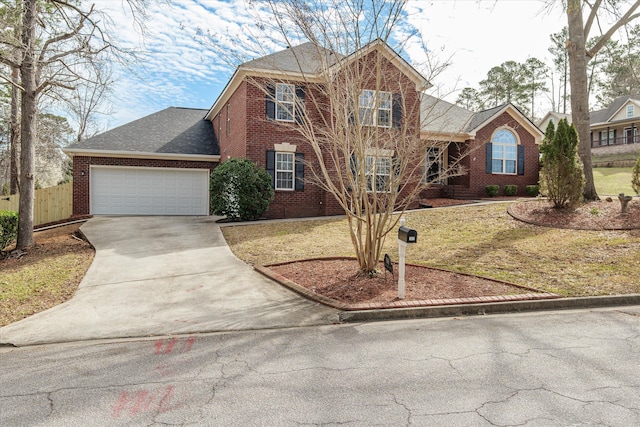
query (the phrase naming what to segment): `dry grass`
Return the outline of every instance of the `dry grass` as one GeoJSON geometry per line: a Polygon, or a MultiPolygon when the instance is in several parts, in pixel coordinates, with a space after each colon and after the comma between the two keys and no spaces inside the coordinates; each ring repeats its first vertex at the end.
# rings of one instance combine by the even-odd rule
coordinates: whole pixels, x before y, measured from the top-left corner
{"type": "MultiPolygon", "coordinates": [[[[640,230],[628,231],[586,231],[564,230],[526,225],[511,218],[506,212],[506,204],[415,211],[407,214],[407,225],[418,230],[418,243],[408,248],[407,262],[489,277],[569,296],[640,293],[640,272],[637,267],[640,256],[640,230]]],[[[224,227],[223,232],[233,252],[241,259],[251,264],[262,265],[299,259],[329,256],[353,256],[345,220],[317,220],[224,227]]],[[[385,250],[397,261],[396,233],[387,238],[385,250]]]]}
{"type": "Polygon", "coordinates": [[[80,225],[76,224],[36,233],[36,246],[19,258],[0,260],[0,327],[64,302],[72,297],[90,265],[93,259],[94,251],[88,243],[73,237],[80,225]]]}

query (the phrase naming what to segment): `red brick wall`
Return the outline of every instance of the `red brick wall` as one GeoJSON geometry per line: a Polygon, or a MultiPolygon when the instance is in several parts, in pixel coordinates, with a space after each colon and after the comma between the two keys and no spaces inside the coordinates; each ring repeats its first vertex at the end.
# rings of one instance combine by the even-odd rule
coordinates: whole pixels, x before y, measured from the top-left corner
{"type": "MultiPolygon", "coordinates": [[[[266,119],[265,88],[268,80],[255,78],[241,86],[242,93],[233,94],[232,98],[244,99],[246,103],[246,139],[238,144],[245,147],[244,155],[262,167],[266,167],[266,150],[273,150],[275,144],[288,143],[297,146],[296,151],[304,154],[305,162],[312,162],[317,165],[317,158],[311,147],[298,131],[289,124],[266,119]]],[[[305,169],[305,191],[276,191],[275,198],[266,214],[267,218],[300,217],[343,214],[343,210],[332,196],[308,181],[312,176],[308,165],[305,169]]],[[[381,89],[396,93],[401,91],[405,94],[403,120],[409,120],[409,135],[417,140],[419,125],[419,96],[412,81],[398,70],[387,59],[382,59],[382,75],[387,77],[381,89]]],[[[320,112],[314,107],[313,98],[321,104],[327,102],[315,92],[309,93],[314,88],[307,86],[307,95],[305,99],[305,118],[319,123],[321,113],[326,115],[326,111],[320,112]]],[[[231,149],[231,141],[220,137],[223,160],[231,149]]],[[[371,62],[376,60],[374,52],[364,60],[368,64],[365,68],[372,69],[371,62]]],[[[375,89],[375,80],[364,84],[363,89],[375,89]]],[[[242,151],[238,149],[233,152],[242,157],[242,151]]]]}
{"type": "Polygon", "coordinates": [[[539,147],[535,143],[535,138],[508,113],[504,112],[476,133],[476,138],[471,143],[471,151],[465,164],[469,168],[468,179],[457,180],[465,183],[473,194],[486,197],[485,185],[500,185],[499,195],[503,195],[503,185],[518,185],[518,196],[525,196],[525,186],[538,184],[539,174],[539,147]],[[525,160],[524,175],[486,174],[486,143],[490,141],[495,130],[505,126],[510,130],[518,134],[519,141],[525,148],[525,160]]]}
{"type": "Polygon", "coordinates": [[[247,115],[247,96],[246,94],[248,82],[243,81],[236,91],[232,95],[226,105],[224,105],[220,113],[215,118],[213,122],[215,132],[219,143],[221,159],[222,162],[230,158],[246,157],[247,115]],[[229,116],[229,125],[227,128],[227,113],[229,116]]]}
{"type": "Polygon", "coordinates": [[[208,168],[211,172],[217,165],[218,163],[198,161],[176,160],[162,160],[102,157],[73,156],[73,216],[86,215],[90,213],[90,165],[120,166],[143,167],[170,168],[194,168],[203,169],[208,168]]]}

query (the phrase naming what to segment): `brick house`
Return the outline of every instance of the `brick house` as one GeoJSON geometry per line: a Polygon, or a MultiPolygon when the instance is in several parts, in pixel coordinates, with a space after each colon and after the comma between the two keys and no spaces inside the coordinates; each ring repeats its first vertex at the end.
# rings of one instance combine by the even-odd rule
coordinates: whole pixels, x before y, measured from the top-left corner
{"type": "MultiPolygon", "coordinates": [[[[357,129],[374,139],[383,141],[393,135],[423,141],[419,154],[406,162],[422,166],[422,179],[428,179],[433,185],[415,198],[413,205],[417,207],[420,198],[441,196],[468,197],[484,197],[487,184],[516,184],[520,195],[524,193],[524,186],[538,183],[538,147],[543,135],[518,109],[509,104],[478,113],[474,113],[425,94],[431,84],[398,54],[382,41],[376,40],[348,57],[319,49],[309,43],[287,49],[241,64],[209,110],[167,109],[71,146],[65,151],[74,158],[74,214],[176,214],[176,206],[164,211],[159,207],[174,199],[164,196],[162,188],[152,189],[158,197],[158,209],[151,211],[147,188],[160,169],[173,170],[185,180],[182,186],[202,188],[201,177],[188,181],[189,170],[210,171],[220,162],[237,157],[249,158],[271,174],[276,196],[265,216],[269,218],[302,217],[341,214],[343,210],[331,194],[310,180],[310,168],[321,166],[313,149],[296,126],[323,123],[326,129],[331,128],[332,115],[348,115],[357,129]],[[324,90],[340,90],[340,82],[329,88],[322,78],[328,69],[334,78],[331,83],[348,81],[349,75],[357,77],[360,86],[353,102],[345,102],[342,109],[328,103],[324,90]],[[439,175],[458,159],[466,172],[464,176],[446,179],[439,175]],[[182,124],[177,116],[188,112],[189,119],[182,124]],[[119,194],[126,195],[128,203],[121,203],[119,194]],[[383,73],[371,73],[382,68],[383,73]],[[137,207],[144,200],[145,206],[137,207]]],[[[377,148],[370,161],[375,165],[368,185],[377,186],[385,183],[394,167],[393,150],[377,148]]],[[[163,188],[174,187],[169,176],[163,180],[163,188]]],[[[199,190],[188,191],[199,195],[199,190]]]]}

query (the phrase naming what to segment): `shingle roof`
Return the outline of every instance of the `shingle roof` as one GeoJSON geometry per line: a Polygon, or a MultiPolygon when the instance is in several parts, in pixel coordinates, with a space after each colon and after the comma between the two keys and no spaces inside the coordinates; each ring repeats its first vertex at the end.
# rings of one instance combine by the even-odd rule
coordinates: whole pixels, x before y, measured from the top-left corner
{"type": "Polygon", "coordinates": [[[339,54],[316,46],[313,42],[308,42],[297,46],[288,48],[241,64],[239,68],[244,68],[268,70],[275,70],[279,72],[308,73],[312,74],[320,72],[323,68],[323,60],[330,67],[343,57],[339,54]]]}
{"type": "Polygon", "coordinates": [[[505,108],[509,104],[504,104],[490,109],[484,110],[474,114],[465,131],[470,131],[476,128],[490,118],[495,115],[499,111],[505,108]]]}
{"type": "Polygon", "coordinates": [[[79,149],[84,150],[137,152],[171,154],[208,155],[219,155],[219,147],[214,132],[212,122],[203,119],[208,110],[186,108],[170,107],[69,146],[69,150],[79,149]]]}
{"type": "Polygon", "coordinates": [[[640,100],[640,95],[627,95],[620,97],[616,98],[607,108],[590,112],[590,122],[593,126],[593,124],[604,123],[608,121],[614,113],[620,109],[627,101],[631,99],[636,100],[640,100]]]}
{"type": "Polygon", "coordinates": [[[456,105],[429,95],[423,94],[421,104],[421,130],[430,132],[443,133],[460,133],[465,131],[474,113],[466,109],[456,105]]]}

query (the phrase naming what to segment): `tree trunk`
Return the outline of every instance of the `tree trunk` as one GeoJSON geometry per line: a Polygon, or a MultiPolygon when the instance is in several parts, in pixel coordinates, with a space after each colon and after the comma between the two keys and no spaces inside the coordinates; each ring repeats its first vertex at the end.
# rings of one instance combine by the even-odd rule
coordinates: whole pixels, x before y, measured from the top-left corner
{"type": "MultiPolygon", "coordinates": [[[[20,89],[13,84],[11,91],[11,106],[10,129],[10,194],[13,195],[19,193],[19,157],[20,131],[19,113],[20,103],[20,89]]],[[[12,68],[12,79],[14,82],[18,82],[20,73],[18,68],[12,68]]]]}
{"type": "Polygon", "coordinates": [[[590,125],[588,91],[586,45],[582,15],[582,0],[569,0],[567,6],[568,27],[569,35],[567,46],[569,59],[571,94],[572,120],[579,136],[579,155],[583,163],[586,183],[583,193],[584,200],[590,201],[599,200],[594,183],[592,168],[590,138],[590,125]]]}
{"type": "Polygon", "coordinates": [[[26,48],[21,68],[21,83],[23,88],[21,108],[21,157],[19,215],[18,224],[17,249],[23,249],[34,245],[33,226],[35,181],[35,155],[37,95],[37,67],[35,55],[35,46],[36,42],[35,33],[37,0],[26,0],[23,2],[22,45],[26,48]]]}

